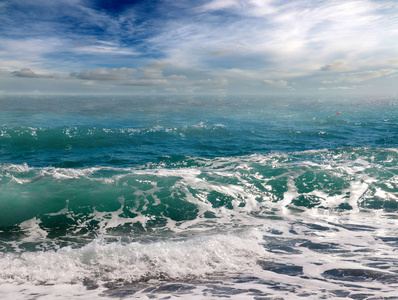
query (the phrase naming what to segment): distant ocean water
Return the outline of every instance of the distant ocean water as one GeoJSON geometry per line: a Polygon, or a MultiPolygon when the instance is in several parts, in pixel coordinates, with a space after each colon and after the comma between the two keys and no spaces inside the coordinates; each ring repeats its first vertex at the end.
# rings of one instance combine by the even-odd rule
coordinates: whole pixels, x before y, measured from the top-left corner
{"type": "Polygon", "coordinates": [[[104,96],[42,97],[2,96],[0,103],[0,299],[113,299],[117,298],[158,299],[214,299],[227,297],[239,299],[398,299],[398,98],[344,97],[317,98],[182,96],[154,97],[116,97],[104,96]]]}

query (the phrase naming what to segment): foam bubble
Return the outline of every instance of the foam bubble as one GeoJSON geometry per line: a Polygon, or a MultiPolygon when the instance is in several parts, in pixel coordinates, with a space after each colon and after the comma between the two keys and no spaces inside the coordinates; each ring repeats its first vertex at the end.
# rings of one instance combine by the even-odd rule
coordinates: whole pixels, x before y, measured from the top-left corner
{"type": "MultiPolygon", "coordinates": [[[[319,207],[331,212],[344,210],[357,213],[365,208],[387,208],[394,209],[398,194],[395,188],[397,180],[395,165],[382,165],[380,158],[370,162],[366,153],[369,150],[374,157],[381,156],[383,160],[393,152],[387,149],[376,149],[350,148],[346,149],[310,151],[288,154],[275,153],[267,155],[254,155],[238,157],[206,159],[198,158],[184,158],[180,165],[166,159],[157,164],[120,168],[99,166],[87,168],[33,168],[26,165],[0,165],[3,199],[14,199],[16,195],[25,195],[36,209],[28,214],[16,209],[18,218],[9,220],[4,224],[8,226],[34,217],[38,219],[63,214],[71,220],[68,222],[75,233],[86,226],[92,230],[106,234],[112,229],[139,222],[144,229],[159,228],[178,232],[189,227],[206,228],[213,228],[212,222],[216,220],[219,225],[238,226],[255,223],[264,212],[279,214],[284,217],[296,211],[316,214],[319,207]],[[42,205],[51,209],[41,211],[33,204],[38,203],[42,205]],[[54,195],[57,199],[49,197],[43,199],[42,195],[54,195]],[[70,204],[66,210],[64,205],[68,200],[70,204]],[[192,166],[187,166],[187,161],[193,161],[192,166]],[[69,190],[72,182],[73,193],[69,190]],[[117,199],[124,199],[123,204],[117,199]],[[158,223],[152,226],[153,221],[158,223]]],[[[26,199],[18,198],[12,205],[22,202],[26,205],[26,199]]]]}
{"type": "Polygon", "coordinates": [[[163,278],[184,280],[205,277],[210,274],[224,272],[228,273],[241,272],[257,267],[256,260],[266,257],[265,250],[261,244],[261,237],[255,229],[241,233],[229,234],[203,235],[181,240],[170,240],[147,243],[139,242],[124,243],[120,242],[106,243],[102,236],[87,245],[78,249],[67,247],[56,251],[38,252],[25,252],[21,254],[2,254],[0,260],[0,283],[64,284],[69,283],[81,283],[87,278],[99,282],[111,282],[118,281],[128,282],[163,278]]]}

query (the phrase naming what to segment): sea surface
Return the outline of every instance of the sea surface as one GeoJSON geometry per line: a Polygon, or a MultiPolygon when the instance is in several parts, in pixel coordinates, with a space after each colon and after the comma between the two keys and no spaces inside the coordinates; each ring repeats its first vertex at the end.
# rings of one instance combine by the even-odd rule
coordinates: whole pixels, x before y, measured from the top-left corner
{"type": "Polygon", "coordinates": [[[0,299],[317,299],[398,299],[398,97],[341,97],[119,96],[83,96],[45,97],[1,96],[0,101],[0,299]]]}

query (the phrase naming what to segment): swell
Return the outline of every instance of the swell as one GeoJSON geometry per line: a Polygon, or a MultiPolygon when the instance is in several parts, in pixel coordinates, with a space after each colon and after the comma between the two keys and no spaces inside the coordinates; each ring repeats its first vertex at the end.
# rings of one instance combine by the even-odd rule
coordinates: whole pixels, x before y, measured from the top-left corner
{"type": "Polygon", "coordinates": [[[103,146],[108,147],[113,145],[138,144],[154,144],[153,138],[157,142],[160,140],[178,136],[182,138],[188,137],[198,136],[202,137],[207,134],[223,135],[227,134],[227,130],[223,124],[206,124],[204,121],[194,125],[169,127],[157,125],[143,127],[125,128],[108,128],[88,126],[69,126],[40,128],[30,127],[18,127],[2,126],[0,129],[0,140],[3,146],[15,147],[19,149],[70,149],[75,147],[80,148],[97,148],[103,146]]]}
{"type": "Polygon", "coordinates": [[[99,165],[124,167],[133,165],[138,166],[147,162],[155,162],[159,157],[166,156],[175,157],[181,155],[206,158],[229,157],[276,152],[290,153],[296,151],[301,151],[325,149],[335,149],[343,147],[396,147],[396,130],[391,127],[391,121],[377,122],[369,120],[362,123],[345,120],[336,120],[330,117],[321,122],[317,119],[301,120],[289,117],[286,124],[277,119],[267,119],[263,116],[256,121],[221,118],[212,121],[170,122],[147,121],[140,125],[121,127],[115,124],[116,128],[99,126],[68,126],[46,127],[9,126],[3,125],[0,129],[0,152],[3,162],[18,164],[26,163],[31,166],[42,167],[50,166],[66,168],[80,168],[99,165]]]}
{"type": "Polygon", "coordinates": [[[38,128],[34,127],[20,127],[1,126],[0,131],[0,150],[3,162],[15,163],[27,163],[32,166],[42,167],[51,165],[57,167],[79,167],[100,165],[119,166],[127,166],[136,165],[155,160],[161,156],[177,156],[181,154],[192,156],[209,157],[241,154],[239,144],[241,139],[230,138],[233,134],[221,124],[208,124],[203,121],[197,124],[180,126],[163,126],[157,125],[122,128],[110,128],[87,126],[71,126],[38,128]]]}
{"type": "Polygon", "coordinates": [[[280,211],[298,213],[318,209],[354,213],[365,209],[394,211],[398,210],[398,151],[394,149],[366,148],[341,148],[336,150],[319,150],[280,154],[256,155],[209,159],[185,157],[165,157],[156,162],[128,168],[103,167],[79,168],[37,168],[26,165],[0,164],[0,224],[3,234],[23,227],[27,221],[34,220],[48,234],[55,236],[70,234],[83,235],[102,233],[124,234],[130,232],[142,232],[163,228],[176,230],[185,224],[215,227],[214,221],[221,224],[244,218],[254,219],[280,211]]]}

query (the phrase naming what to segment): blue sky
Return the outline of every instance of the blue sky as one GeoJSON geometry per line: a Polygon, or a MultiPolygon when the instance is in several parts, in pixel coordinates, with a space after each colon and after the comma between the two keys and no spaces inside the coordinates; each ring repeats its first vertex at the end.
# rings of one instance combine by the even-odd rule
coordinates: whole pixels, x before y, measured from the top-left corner
{"type": "Polygon", "coordinates": [[[48,93],[151,94],[196,94],[203,93],[226,94],[352,94],[356,93],[398,95],[398,1],[392,0],[195,0],[125,0],[121,1],[101,0],[1,0],[0,5],[0,94],[17,93],[44,94],[48,93]]]}

